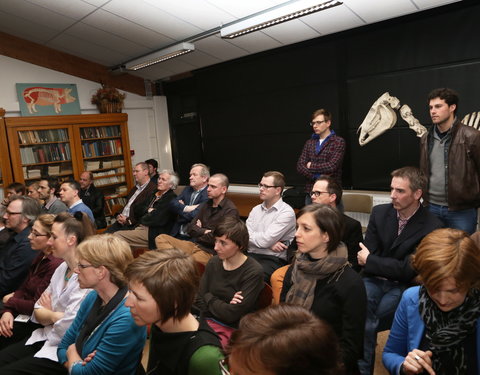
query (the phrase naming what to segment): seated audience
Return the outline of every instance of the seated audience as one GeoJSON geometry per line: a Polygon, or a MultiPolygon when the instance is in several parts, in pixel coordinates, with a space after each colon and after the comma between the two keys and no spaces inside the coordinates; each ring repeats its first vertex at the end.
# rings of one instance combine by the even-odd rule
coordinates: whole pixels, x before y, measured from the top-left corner
{"type": "Polygon", "coordinates": [[[170,208],[176,216],[176,219],[170,235],[182,239],[190,239],[186,231],[186,227],[198,213],[200,204],[208,200],[207,185],[210,174],[209,168],[205,165],[199,163],[192,165],[189,176],[189,186],[185,187],[181,194],[170,202],[170,208]]]}
{"type": "Polygon", "coordinates": [[[68,213],[72,214],[72,215],[76,212],[82,212],[86,214],[93,223],[95,223],[95,219],[91,210],[82,200],[79,196],[80,189],[80,184],[76,181],[68,181],[61,184],[60,189],[59,195],[62,202],[66,204],[68,208],[68,213]]]}
{"type": "Polygon", "coordinates": [[[6,187],[4,188],[5,196],[5,197],[2,202],[2,205],[7,206],[13,196],[25,196],[26,194],[26,189],[25,185],[22,184],[17,182],[13,182],[6,187]]]}
{"type": "Polygon", "coordinates": [[[238,217],[238,211],[233,202],[226,197],[229,184],[228,177],[223,174],[216,174],[210,177],[207,190],[209,199],[200,206],[198,214],[194,218],[187,227],[186,231],[193,241],[180,240],[171,236],[164,234],[159,235],[155,240],[156,248],[160,250],[175,248],[179,249],[193,256],[195,260],[205,265],[214,254],[214,246],[215,240],[212,232],[223,217],[228,216],[238,217]]]}
{"type": "Polygon", "coordinates": [[[150,178],[150,181],[154,183],[155,185],[157,184],[159,175],[157,171],[158,169],[158,162],[154,159],[148,159],[144,162],[147,164],[148,168],[148,174],[150,178]]]}
{"type": "Polygon", "coordinates": [[[220,363],[222,367],[222,375],[290,375],[294,374],[311,375],[340,375],[344,373],[342,367],[339,347],[337,338],[330,326],[302,307],[283,304],[281,305],[273,305],[254,313],[249,314],[241,319],[239,329],[233,333],[228,352],[228,364],[229,370],[227,370],[225,360],[220,363]]]}
{"type": "Polygon", "coordinates": [[[105,215],[105,202],[104,195],[102,191],[96,188],[93,182],[93,172],[85,171],[81,173],[79,181],[80,187],[79,196],[83,203],[87,205],[91,210],[95,220],[95,224],[97,229],[101,229],[106,228],[107,225],[105,215]]]}
{"type": "Polygon", "coordinates": [[[94,229],[88,217],[83,213],[77,212],[73,218],[69,213],[61,213],[57,215],[52,226],[51,236],[47,242],[52,248],[52,253],[55,257],[63,259],[64,263],[58,266],[52,277],[49,285],[35,304],[31,319],[33,323],[41,324],[44,328],[38,328],[27,338],[9,346],[0,351],[0,371],[1,375],[26,374],[36,375],[40,374],[49,375],[58,368],[57,346],[74,319],[82,301],[89,291],[88,289],[80,289],[74,269],[77,265],[75,249],[77,245],[83,241],[86,236],[94,234],[94,229]]]}
{"type": "Polygon", "coordinates": [[[332,326],[339,339],[343,360],[347,374],[354,374],[358,372],[357,361],[362,357],[362,349],[366,310],[366,293],[361,277],[349,265],[347,248],[341,241],[343,220],[338,210],[327,205],[319,204],[313,204],[303,208],[298,214],[296,237],[298,251],[292,265],[286,273],[280,301],[302,306],[313,311],[319,318],[323,319],[332,326]]]}
{"type": "Polygon", "coordinates": [[[31,264],[27,278],[17,290],[4,296],[2,302],[3,307],[0,311],[1,316],[0,321],[0,349],[19,341],[30,335],[33,331],[41,326],[33,322],[29,319],[34,309],[34,305],[49,284],[52,276],[57,267],[62,263],[62,259],[56,258],[52,255],[51,247],[48,243],[51,235],[51,229],[55,216],[51,214],[43,214],[37,218],[28,237],[30,242],[31,249],[39,253],[31,264]],[[22,320],[17,318],[25,318],[22,320]]]}
{"type": "Polygon", "coordinates": [[[124,273],[127,266],[133,259],[130,248],[126,243],[110,234],[90,237],[80,244],[76,250],[78,262],[75,271],[78,275],[78,282],[81,288],[93,288],[82,303],[73,323],[65,334],[58,348],[58,371],[52,371],[52,374],[63,374],[67,368],[69,374],[103,374],[130,375],[135,373],[145,343],[146,335],[146,329],[136,325],[125,302],[128,290],[124,273]]]}
{"type": "Polygon", "coordinates": [[[217,254],[210,259],[202,276],[194,307],[206,317],[207,321],[220,337],[223,345],[225,347],[231,334],[238,323],[241,317],[255,309],[258,297],[264,286],[263,277],[263,270],[256,260],[245,255],[248,244],[248,231],[243,221],[234,217],[225,217],[216,227],[213,232],[215,239],[215,250],[217,254]]]}
{"type": "Polygon", "coordinates": [[[170,249],[162,251],[149,251],[137,258],[127,267],[126,276],[129,282],[130,292],[125,305],[129,307],[136,324],[143,326],[152,324],[150,340],[150,350],[147,371],[148,375],[163,375],[167,374],[186,375],[220,375],[219,362],[223,357],[220,348],[220,341],[202,317],[199,322],[190,312],[199,281],[197,267],[192,257],[177,249],[170,249]]]}
{"type": "Polygon", "coordinates": [[[143,204],[135,206],[136,216],[139,217],[139,222],[134,230],[122,230],[114,232],[115,235],[125,240],[132,248],[146,248],[155,249],[155,239],[158,235],[170,233],[173,223],[173,213],[169,210],[170,203],[176,196],[173,190],[178,186],[178,176],[173,170],[163,170],[160,174],[157,185],[157,191],[143,204]]]}
{"type": "Polygon", "coordinates": [[[23,196],[14,196],[5,211],[3,218],[5,219],[5,226],[15,233],[5,245],[4,249],[0,255],[0,296],[2,297],[16,290],[26,278],[32,262],[37,255],[36,251],[32,250],[28,237],[31,231],[31,226],[41,212],[41,208],[38,202],[29,197],[23,196]]]}
{"type": "Polygon", "coordinates": [[[282,173],[275,171],[269,171],[264,174],[259,184],[259,196],[263,203],[255,206],[249,214],[246,223],[249,234],[249,240],[248,251],[249,255],[260,263],[264,270],[264,276],[265,282],[269,283],[271,274],[277,269],[287,264],[287,250],[288,246],[293,240],[295,232],[295,214],[291,206],[282,201],[282,193],[285,186],[285,178],[282,173]]]}
{"type": "Polygon", "coordinates": [[[383,353],[383,362],[390,374],[477,374],[480,367],[480,284],[480,252],[466,232],[454,229],[438,229],[426,236],[421,242],[412,258],[412,265],[418,273],[421,285],[406,290],[397,309],[391,331],[383,353]]]}
{"type": "Polygon", "coordinates": [[[39,183],[40,182],[36,181],[28,185],[27,189],[27,193],[26,195],[36,200],[41,204],[43,203],[41,202],[40,201],[40,197],[38,191],[39,183]]]}
{"type": "Polygon", "coordinates": [[[42,212],[53,214],[57,214],[61,212],[68,212],[68,207],[56,196],[57,190],[59,187],[58,180],[57,178],[49,177],[50,178],[45,178],[39,181],[38,191],[40,199],[44,201],[44,204],[42,208],[42,212]]]}
{"type": "Polygon", "coordinates": [[[364,244],[360,245],[361,249],[358,253],[358,264],[363,267],[363,280],[367,293],[368,300],[363,359],[359,363],[361,375],[370,375],[373,371],[375,360],[375,350],[377,339],[377,330],[382,322],[384,329],[388,329],[403,292],[413,280],[416,274],[410,264],[410,257],[424,236],[444,225],[440,220],[421,205],[420,201],[427,182],[425,175],[417,167],[404,167],[391,172],[391,204],[378,205],[373,208],[367,228],[364,244]]]}
{"type": "Polygon", "coordinates": [[[149,180],[148,165],[145,163],[137,163],[134,168],[133,173],[136,185],[134,186],[126,197],[127,203],[123,209],[122,212],[116,215],[116,222],[107,229],[106,233],[113,233],[119,230],[129,230],[134,229],[140,218],[135,215],[135,207],[142,204],[151,197],[157,189],[157,185],[149,180]]]}

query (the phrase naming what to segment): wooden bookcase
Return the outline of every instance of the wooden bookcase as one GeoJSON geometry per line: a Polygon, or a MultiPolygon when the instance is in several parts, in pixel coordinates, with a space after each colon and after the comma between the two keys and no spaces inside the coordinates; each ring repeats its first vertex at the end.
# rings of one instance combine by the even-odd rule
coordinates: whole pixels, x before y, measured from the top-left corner
{"type": "Polygon", "coordinates": [[[117,113],[113,114],[85,115],[22,117],[4,118],[8,135],[14,180],[27,184],[44,176],[57,176],[63,180],[72,178],[78,181],[81,172],[87,170],[93,173],[95,186],[104,192],[106,203],[106,215],[111,214],[111,208],[116,204],[125,204],[124,197],[133,186],[132,170],[127,122],[128,118],[127,114],[117,113]]]}
{"type": "Polygon", "coordinates": [[[8,145],[5,124],[5,117],[4,119],[5,111],[3,108],[0,108],[0,196],[2,199],[4,195],[3,191],[4,187],[8,185],[13,182],[12,177],[11,165],[10,158],[8,150],[8,145]]]}

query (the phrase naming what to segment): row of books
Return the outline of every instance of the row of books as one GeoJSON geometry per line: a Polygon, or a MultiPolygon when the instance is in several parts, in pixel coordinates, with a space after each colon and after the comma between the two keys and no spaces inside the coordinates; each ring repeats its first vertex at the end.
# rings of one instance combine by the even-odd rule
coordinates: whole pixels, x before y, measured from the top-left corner
{"type": "Polygon", "coordinates": [[[71,160],[71,156],[70,145],[67,143],[59,143],[57,144],[52,144],[42,145],[30,147],[21,147],[20,150],[22,162],[23,164],[46,163],[44,162],[62,161],[71,160]]]}
{"type": "Polygon", "coordinates": [[[98,178],[99,177],[112,175],[116,174],[125,173],[125,169],[124,167],[120,167],[120,168],[113,169],[105,171],[93,173],[94,178],[98,178]]]}
{"type": "Polygon", "coordinates": [[[18,134],[20,144],[27,144],[48,142],[67,141],[69,140],[68,133],[68,129],[50,129],[48,130],[39,130],[19,131],[18,134]]]}
{"type": "MultiPolygon", "coordinates": [[[[86,171],[92,171],[100,169],[114,168],[119,167],[123,167],[124,165],[124,160],[122,159],[116,159],[112,160],[100,160],[94,161],[96,160],[85,161],[84,163],[84,167],[86,171]]],[[[122,172],[117,172],[120,173],[122,172]]]]}
{"type": "Polygon", "coordinates": [[[82,143],[82,149],[84,157],[91,157],[111,155],[117,155],[122,154],[122,146],[121,139],[116,139],[114,140],[109,140],[90,142],[86,142],[82,143]]]}
{"type": "Polygon", "coordinates": [[[114,184],[116,183],[120,183],[125,181],[125,176],[111,176],[113,177],[108,177],[102,178],[95,180],[95,186],[100,187],[106,185],[114,184]]]}
{"type": "Polygon", "coordinates": [[[108,137],[121,136],[120,126],[108,126],[106,127],[90,127],[82,128],[80,129],[81,139],[95,138],[108,137]]]}
{"type": "Polygon", "coordinates": [[[113,196],[105,196],[105,199],[106,203],[110,210],[111,210],[113,206],[118,204],[124,206],[126,205],[127,201],[125,197],[113,196]]]}
{"type": "Polygon", "coordinates": [[[45,176],[53,176],[66,175],[73,174],[72,168],[70,164],[65,164],[61,166],[59,165],[50,165],[39,168],[33,168],[23,167],[23,174],[25,179],[39,179],[45,176]]]}

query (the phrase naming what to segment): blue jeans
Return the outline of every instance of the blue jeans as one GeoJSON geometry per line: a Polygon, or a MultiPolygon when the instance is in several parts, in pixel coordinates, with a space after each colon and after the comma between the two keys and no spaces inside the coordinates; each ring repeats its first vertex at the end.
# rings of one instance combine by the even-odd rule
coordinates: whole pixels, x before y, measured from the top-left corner
{"type": "Polygon", "coordinates": [[[375,358],[375,352],[377,337],[377,330],[382,319],[391,319],[396,311],[397,306],[400,301],[402,294],[406,287],[403,285],[393,281],[380,279],[375,277],[364,277],[363,279],[367,294],[367,312],[364,337],[364,356],[358,363],[361,375],[369,375],[373,374],[373,370],[375,358]]]}
{"type": "Polygon", "coordinates": [[[443,206],[431,203],[430,203],[428,207],[429,211],[443,221],[446,227],[451,228],[463,230],[469,233],[469,234],[473,234],[476,230],[477,224],[477,210],[473,208],[463,210],[453,211],[449,211],[447,206],[443,206]]]}

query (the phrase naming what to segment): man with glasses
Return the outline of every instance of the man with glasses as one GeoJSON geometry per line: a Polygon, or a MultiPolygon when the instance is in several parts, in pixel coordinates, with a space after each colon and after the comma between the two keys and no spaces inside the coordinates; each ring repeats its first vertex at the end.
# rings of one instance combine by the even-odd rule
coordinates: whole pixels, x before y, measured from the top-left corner
{"type": "Polygon", "coordinates": [[[41,212],[41,207],[39,203],[32,198],[24,196],[17,196],[11,200],[5,211],[3,216],[6,227],[13,231],[14,235],[6,245],[0,256],[0,297],[12,292],[18,288],[27,275],[30,266],[37,253],[31,247],[28,237],[33,223],[41,212]]]}
{"type": "Polygon", "coordinates": [[[45,178],[39,181],[38,191],[39,195],[39,198],[45,202],[41,210],[45,213],[56,214],[68,211],[68,207],[56,196],[56,191],[58,188],[58,179],[53,177],[45,178]]]}
{"type": "Polygon", "coordinates": [[[282,173],[275,171],[269,171],[264,174],[259,185],[259,196],[263,203],[254,207],[250,213],[246,222],[249,234],[249,241],[248,254],[261,264],[264,270],[264,276],[265,282],[269,283],[271,274],[277,269],[287,264],[287,249],[294,237],[295,233],[295,214],[291,206],[282,201],[282,195],[285,184],[285,179],[282,173]]]}
{"type": "Polygon", "coordinates": [[[342,165],[345,149],[345,143],[344,139],[336,135],[331,128],[331,113],[324,109],[318,109],[312,115],[312,121],[309,123],[313,130],[312,136],[305,144],[301,154],[297,162],[297,171],[306,178],[305,192],[307,193],[306,204],[312,203],[309,194],[315,181],[320,175],[327,175],[333,177],[341,186],[342,165]]]}

